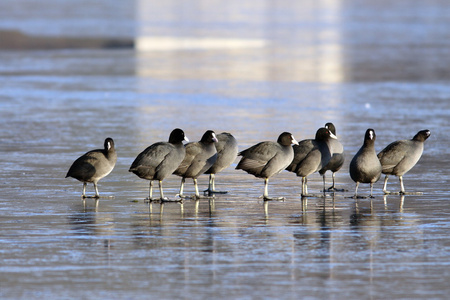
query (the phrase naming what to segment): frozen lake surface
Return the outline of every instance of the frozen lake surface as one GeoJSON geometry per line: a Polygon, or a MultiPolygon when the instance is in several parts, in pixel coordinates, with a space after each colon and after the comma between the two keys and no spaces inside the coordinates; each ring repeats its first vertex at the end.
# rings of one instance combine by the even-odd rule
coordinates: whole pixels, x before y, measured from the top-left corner
{"type": "MultiPolygon", "coordinates": [[[[213,298],[268,299],[448,299],[450,270],[449,140],[447,131],[450,113],[449,9],[445,1],[395,1],[365,1],[338,5],[333,1],[307,1],[301,5],[294,1],[255,1],[253,5],[232,1],[215,5],[194,1],[196,5],[179,7],[171,0],[150,9],[148,20],[136,1],[136,8],[123,7],[120,1],[97,2],[114,3],[113,8],[99,6],[85,12],[91,1],[72,9],[72,1],[47,1],[53,9],[39,15],[39,7],[21,11],[15,4],[28,1],[2,1],[0,29],[16,29],[32,35],[105,36],[131,37],[142,34],[171,40],[163,49],[58,49],[0,50],[0,186],[0,298],[5,299],[99,299],[209,299],[213,298]],[[230,193],[216,196],[215,201],[204,200],[179,203],[144,203],[149,183],[127,171],[137,154],[154,142],[167,140],[172,128],[182,128],[191,141],[197,141],[207,129],[230,132],[238,139],[240,151],[263,140],[275,140],[282,131],[291,131],[297,140],[312,138],[318,128],[331,120],[346,151],[346,164],[336,176],[338,186],[348,191],[300,200],[301,182],[293,173],[284,172],[270,179],[269,195],[286,197],[285,202],[263,202],[258,197],[263,193],[263,181],[234,168],[237,162],[217,176],[217,187],[230,193]],[[375,199],[350,199],[355,187],[348,174],[349,161],[363,143],[364,131],[370,127],[377,132],[376,151],[395,140],[412,138],[422,128],[432,131],[420,162],[404,176],[406,191],[421,191],[423,195],[383,196],[381,179],[374,187],[375,199]],[[86,151],[101,147],[108,135],[115,140],[119,159],[112,173],[99,182],[100,195],[110,198],[81,200],[82,183],[65,176],[72,162],[86,151]],[[67,19],[57,14],[64,10],[67,19]],[[212,39],[218,47],[209,46],[212,39]]],[[[173,175],[163,182],[168,197],[176,195],[181,179],[173,175]]],[[[309,178],[309,191],[318,193],[323,181],[316,173],[309,178]]],[[[390,177],[389,190],[399,190],[398,178],[390,177]]],[[[192,181],[187,179],[185,193],[194,193],[192,181]]],[[[207,175],[199,178],[200,188],[207,188],[207,175]]],[[[360,194],[369,194],[368,185],[361,185],[360,194]]]]}

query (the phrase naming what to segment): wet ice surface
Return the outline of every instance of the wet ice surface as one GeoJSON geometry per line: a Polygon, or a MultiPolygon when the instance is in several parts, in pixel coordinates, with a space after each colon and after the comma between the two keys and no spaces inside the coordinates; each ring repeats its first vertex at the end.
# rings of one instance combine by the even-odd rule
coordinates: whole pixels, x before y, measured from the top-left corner
{"type": "MultiPolygon", "coordinates": [[[[0,165],[2,192],[0,196],[0,294],[2,298],[199,298],[353,298],[364,299],[409,298],[446,299],[448,294],[449,260],[448,150],[449,142],[446,130],[450,113],[448,77],[448,58],[444,54],[445,32],[440,29],[444,11],[432,7],[422,14],[412,10],[390,31],[382,26],[371,29],[376,35],[385,30],[393,34],[369,45],[363,33],[352,43],[331,40],[331,48],[327,42],[306,40],[294,41],[283,35],[283,24],[278,16],[266,22],[279,24],[264,37],[268,42],[264,49],[181,50],[138,53],[130,50],[3,51],[0,57],[0,123],[0,165]],[[300,179],[285,171],[270,180],[269,195],[286,197],[286,201],[263,203],[258,197],[263,193],[263,181],[231,167],[216,176],[218,188],[230,192],[215,199],[150,205],[143,202],[148,192],[148,182],[126,171],[136,155],[151,143],[167,139],[172,128],[182,127],[191,141],[199,140],[205,129],[234,133],[242,150],[262,140],[275,140],[281,131],[291,131],[298,140],[313,137],[316,129],[329,121],[333,122],[346,151],[346,163],[337,176],[338,186],[349,191],[324,198],[308,198],[306,203],[300,200],[300,179]],[[411,138],[418,130],[431,129],[431,137],[426,141],[424,154],[416,167],[404,176],[406,190],[423,191],[424,195],[382,196],[382,180],[375,185],[375,199],[350,200],[355,188],[348,174],[348,164],[362,143],[365,129],[373,127],[377,134],[376,146],[377,152],[394,140],[411,138]],[[119,156],[114,172],[99,182],[100,195],[115,197],[100,199],[97,208],[94,200],[80,201],[82,183],[64,177],[74,159],[91,149],[100,148],[108,135],[114,138],[119,156]],[[430,13],[440,21],[425,23],[434,33],[423,47],[414,37],[424,36],[419,27],[401,37],[402,29],[412,16],[432,19],[430,13]],[[339,59],[334,58],[335,45],[340,47],[339,59]],[[418,43],[412,51],[406,46],[418,43]]],[[[164,181],[165,193],[172,198],[177,193],[180,179],[174,176],[164,181]]],[[[309,191],[318,194],[322,179],[315,173],[309,180],[309,191]]],[[[352,22],[344,23],[344,32],[359,32],[372,27],[366,23],[361,29],[352,22]]],[[[370,6],[346,13],[352,16],[372,17],[370,6]]],[[[388,188],[393,191],[400,189],[397,178],[391,177],[388,188]]],[[[207,175],[199,178],[200,188],[206,188],[207,175]]],[[[187,180],[186,193],[193,193],[192,180],[187,180]]],[[[170,28],[157,28],[153,31],[165,34],[170,28]]],[[[359,193],[368,194],[368,186],[362,185],[359,193]]],[[[389,25],[390,13],[382,17],[389,25]]]]}

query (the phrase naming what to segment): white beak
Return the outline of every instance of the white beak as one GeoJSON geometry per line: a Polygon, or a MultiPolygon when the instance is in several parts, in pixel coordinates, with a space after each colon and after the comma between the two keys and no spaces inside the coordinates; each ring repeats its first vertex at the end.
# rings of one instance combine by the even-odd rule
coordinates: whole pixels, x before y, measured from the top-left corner
{"type": "Polygon", "coordinates": [[[218,142],[218,139],[217,139],[215,134],[213,133],[212,132],[213,138],[212,140],[215,142],[218,142]]]}

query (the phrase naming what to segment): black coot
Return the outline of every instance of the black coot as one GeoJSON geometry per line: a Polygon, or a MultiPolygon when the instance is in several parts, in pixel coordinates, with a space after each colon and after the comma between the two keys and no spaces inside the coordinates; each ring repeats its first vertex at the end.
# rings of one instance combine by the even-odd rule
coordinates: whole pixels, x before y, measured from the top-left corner
{"type": "Polygon", "coordinates": [[[87,183],[93,183],[95,190],[95,194],[94,198],[100,198],[97,186],[98,181],[109,174],[113,169],[117,160],[117,155],[116,153],[113,139],[108,137],[104,142],[104,149],[98,149],[90,151],[86,153],[74,161],[67,174],[66,177],[72,177],[82,182],[83,182],[83,188],[82,197],[86,198],[85,192],[87,183]]]}
{"type": "Polygon", "coordinates": [[[168,201],[169,199],[164,197],[163,192],[162,181],[176,170],[185,157],[185,148],[182,142],[188,140],[183,130],[176,128],[170,134],[168,142],[161,142],[155,143],[148,147],[138,155],[131,165],[129,171],[135,173],[139,178],[150,180],[149,195],[149,200],[152,200],[152,194],[153,180],[159,180],[160,198],[161,201],[168,201]]]}
{"type": "Polygon", "coordinates": [[[224,194],[228,192],[224,191],[215,191],[215,175],[223,170],[229,166],[234,162],[237,156],[238,150],[238,145],[236,140],[232,134],[226,132],[222,132],[216,136],[218,141],[215,145],[217,152],[217,161],[204,173],[210,174],[209,179],[209,184],[208,189],[203,192],[208,193],[209,197],[215,193],[224,194]]]}
{"type": "Polygon", "coordinates": [[[364,139],[364,144],[355,155],[350,163],[349,170],[352,180],[356,182],[356,186],[354,198],[358,198],[357,193],[358,187],[360,183],[370,183],[370,195],[369,197],[373,198],[372,193],[373,188],[373,184],[378,181],[381,175],[382,168],[379,160],[376,154],[374,145],[376,137],[375,131],[372,129],[367,129],[364,139]]]}
{"type": "Polygon", "coordinates": [[[200,175],[205,173],[215,162],[217,159],[217,152],[214,143],[218,141],[213,130],[207,130],[204,134],[199,142],[192,142],[185,145],[186,151],[185,157],[178,167],[173,173],[182,177],[179,194],[178,194],[180,198],[184,198],[183,192],[185,179],[188,178],[193,178],[195,189],[195,199],[199,199],[200,195],[198,190],[197,179],[200,175]]]}
{"type": "MultiPolygon", "coordinates": [[[[241,169],[259,178],[264,178],[265,182],[265,187],[263,196],[264,200],[272,200],[268,195],[268,182],[270,177],[281,172],[283,170],[291,163],[294,155],[292,144],[299,144],[294,138],[291,133],[283,132],[278,138],[277,142],[273,142],[269,141],[261,142],[245,150],[241,151],[238,155],[242,157],[236,168],[237,169],[241,169]]],[[[275,198],[278,199],[285,199],[283,198],[275,198]]]]}
{"type": "MultiPolygon", "coordinates": [[[[336,189],[335,180],[335,173],[340,170],[343,165],[345,159],[344,156],[344,151],[343,146],[337,138],[335,139],[330,139],[329,142],[330,148],[332,152],[332,156],[331,159],[326,166],[322,168],[318,173],[323,176],[323,185],[324,191],[328,190],[329,191],[345,191],[345,189],[336,189]],[[332,186],[327,189],[325,187],[326,182],[326,178],[325,174],[329,169],[332,173],[332,186]]],[[[336,137],[336,129],[333,123],[326,123],[325,128],[329,129],[336,137]]]]}
{"type": "Polygon", "coordinates": [[[424,142],[431,134],[429,130],[421,130],[410,140],[404,140],[396,141],[390,144],[379,153],[378,157],[382,166],[382,172],[385,176],[383,191],[385,194],[389,194],[386,188],[389,175],[394,175],[399,177],[400,185],[401,189],[399,194],[406,194],[403,183],[403,175],[413,168],[420,158],[423,152],[424,146],[424,142]]]}
{"type": "Polygon", "coordinates": [[[326,128],[319,128],[316,133],[315,139],[309,139],[300,141],[298,145],[293,145],[294,153],[294,159],[286,169],[287,170],[295,173],[302,178],[302,190],[301,194],[303,197],[308,196],[307,185],[307,176],[322,169],[330,160],[332,156],[329,144],[329,141],[336,138],[332,132],[326,128]]]}

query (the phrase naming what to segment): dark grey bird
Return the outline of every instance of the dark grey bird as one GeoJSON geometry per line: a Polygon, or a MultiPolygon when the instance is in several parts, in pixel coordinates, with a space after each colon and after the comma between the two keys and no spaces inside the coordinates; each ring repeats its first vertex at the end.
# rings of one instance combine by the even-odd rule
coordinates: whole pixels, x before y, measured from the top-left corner
{"type": "Polygon", "coordinates": [[[223,194],[227,193],[227,191],[215,191],[215,175],[223,170],[229,166],[234,162],[237,156],[238,150],[238,145],[236,140],[233,135],[227,132],[224,132],[217,135],[216,137],[218,141],[215,145],[217,153],[217,161],[204,173],[210,174],[209,178],[209,182],[208,189],[203,192],[207,193],[211,196],[216,193],[223,194]]]}
{"type": "Polygon", "coordinates": [[[385,176],[383,191],[385,194],[389,194],[386,188],[387,188],[388,175],[393,175],[398,176],[400,183],[401,191],[400,189],[400,194],[406,194],[403,182],[403,175],[413,168],[419,160],[423,152],[425,139],[426,141],[431,133],[429,130],[421,130],[410,140],[404,140],[396,141],[390,144],[379,153],[378,157],[382,166],[382,172],[385,176]]]}
{"type": "MultiPolygon", "coordinates": [[[[335,173],[340,170],[343,165],[345,159],[343,146],[337,138],[329,140],[330,149],[332,153],[331,159],[326,166],[319,170],[319,174],[323,176],[323,187],[325,192],[326,190],[325,186],[326,182],[326,171],[330,170],[332,173],[332,186],[327,189],[329,191],[346,191],[343,189],[336,189],[335,180],[335,173]]],[[[329,129],[336,137],[336,129],[333,123],[326,123],[325,128],[329,129]]]]}
{"type": "Polygon", "coordinates": [[[108,175],[113,169],[117,160],[117,155],[116,153],[113,139],[108,137],[104,142],[104,149],[98,149],[90,151],[86,153],[74,161],[65,177],[72,177],[82,182],[83,182],[83,188],[82,197],[86,198],[85,192],[87,183],[93,183],[95,191],[95,195],[93,198],[100,198],[97,185],[98,181],[108,175]]]}
{"type": "Polygon", "coordinates": [[[265,187],[263,196],[264,200],[270,200],[274,199],[281,200],[285,198],[270,198],[268,195],[268,183],[270,177],[283,171],[291,162],[294,156],[294,152],[291,144],[298,144],[298,143],[290,132],[283,132],[278,138],[277,142],[267,141],[259,143],[245,150],[244,150],[237,154],[242,157],[235,169],[241,169],[259,178],[264,178],[265,182],[265,187]]]}
{"type": "Polygon", "coordinates": [[[336,137],[328,128],[319,128],[317,131],[314,139],[308,139],[300,141],[298,145],[293,145],[294,157],[292,161],[286,169],[287,170],[295,173],[302,178],[302,190],[301,194],[303,197],[308,196],[307,185],[307,176],[322,169],[322,168],[328,164],[332,156],[329,144],[331,139],[336,139],[336,137]]]}
{"type": "Polygon", "coordinates": [[[199,142],[192,142],[185,145],[186,153],[183,160],[174,172],[174,174],[182,177],[179,194],[178,194],[180,198],[184,198],[183,192],[185,180],[187,178],[193,178],[195,189],[195,194],[194,199],[199,199],[201,198],[198,190],[197,179],[200,175],[205,173],[217,160],[217,152],[214,143],[218,141],[213,130],[208,130],[203,135],[199,142]]]}
{"type": "Polygon", "coordinates": [[[350,163],[349,170],[352,180],[356,182],[356,186],[354,198],[358,198],[357,191],[360,183],[370,183],[370,198],[373,198],[372,194],[373,188],[373,184],[378,181],[381,175],[382,168],[377,156],[374,145],[376,137],[375,131],[372,129],[367,129],[365,134],[363,146],[359,150],[355,155],[350,163]]]}
{"type": "Polygon", "coordinates": [[[131,165],[129,171],[132,172],[142,179],[150,180],[149,193],[148,200],[153,200],[152,196],[153,180],[159,180],[160,200],[163,201],[169,201],[169,198],[164,197],[163,190],[162,181],[176,170],[185,157],[185,148],[182,141],[189,141],[183,130],[176,128],[170,134],[168,142],[157,142],[148,147],[138,155],[131,165]]]}

